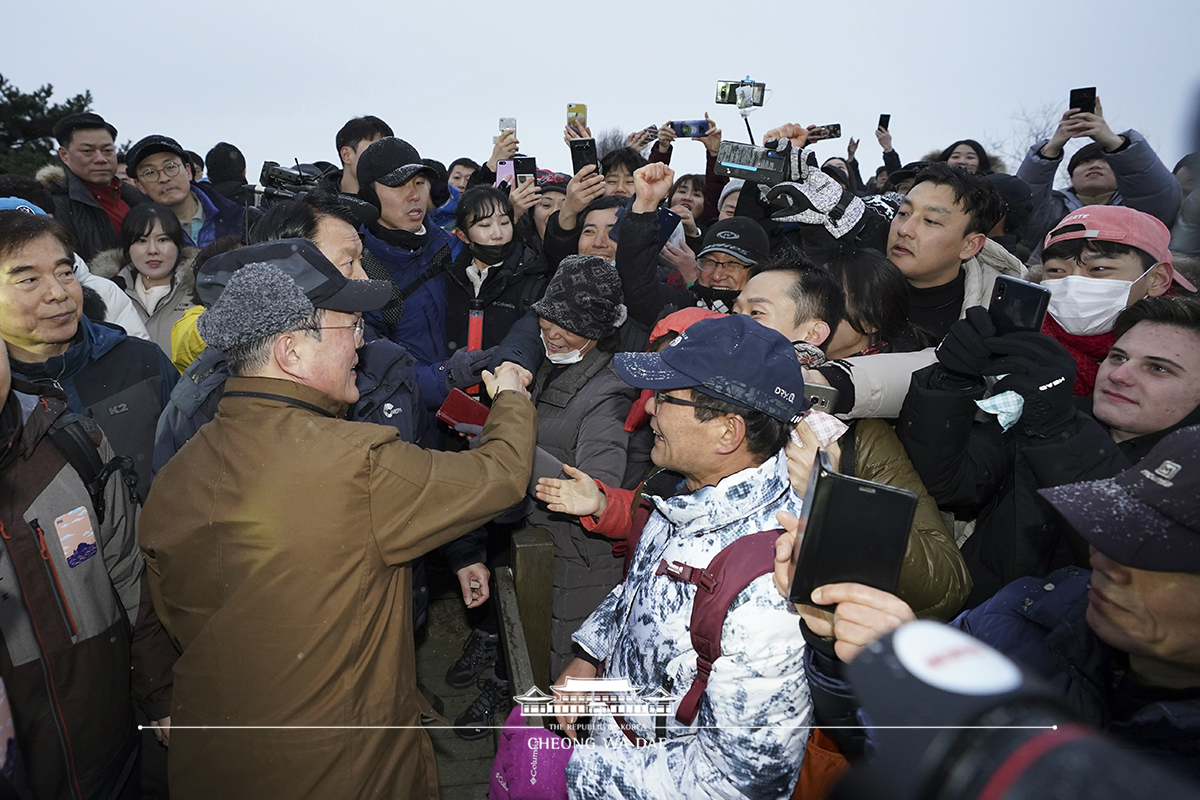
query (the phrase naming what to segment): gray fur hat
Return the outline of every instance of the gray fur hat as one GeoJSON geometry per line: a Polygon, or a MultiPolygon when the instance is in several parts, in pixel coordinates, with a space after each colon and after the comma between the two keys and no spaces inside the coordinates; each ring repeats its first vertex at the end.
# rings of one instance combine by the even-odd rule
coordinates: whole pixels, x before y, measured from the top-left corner
{"type": "Polygon", "coordinates": [[[564,258],[541,299],[532,305],[537,314],[572,333],[594,340],[601,340],[614,332],[627,318],[627,310],[624,304],[620,277],[613,265],[598,256],[584,255],[573,255],[564,258]]]}
{"type": "Polygon", "coordinates": [[[223,351],[286,331],[313,314],[314,306],[294,280],[273,264],[260,262],[247,264],[233,274],[215,303],[200,315],[197,324],[198,332],[206,344],[223,351]]]}

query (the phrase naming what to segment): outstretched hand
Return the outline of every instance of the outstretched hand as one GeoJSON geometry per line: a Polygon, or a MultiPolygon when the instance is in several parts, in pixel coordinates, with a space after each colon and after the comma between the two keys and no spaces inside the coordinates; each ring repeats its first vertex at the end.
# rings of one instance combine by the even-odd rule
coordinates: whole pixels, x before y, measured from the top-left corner
{"type": "Polygon", "coordinates": [[[562,470],[569,476],[568,480],[540,477],[535,492],[539,500],[546,503],[550,512],[570,514],[576,516],[601,516],[607,505],[607,498],[594,479],[582,471],[565,463],[562,470]]]}

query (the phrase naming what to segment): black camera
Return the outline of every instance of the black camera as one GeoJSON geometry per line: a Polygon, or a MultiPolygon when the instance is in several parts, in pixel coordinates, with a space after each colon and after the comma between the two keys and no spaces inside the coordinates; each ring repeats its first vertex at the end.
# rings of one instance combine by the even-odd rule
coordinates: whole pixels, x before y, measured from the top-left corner
{"type": "Polygon", "coordinates": [[[322,176],[321,170],[312,165],[298,163],[293,167],[283,167],[277,162],[265,161],[259,179],[261,186],[278,190],[297,192],[315,188],[322,176]]]}
{"type": "Polygon", "coordinates": [[[984,797],[1006,800],[1053,798],[1057,800],[1103,800],[1135,797],[1200,798],[1200,789],[1183,777],[1107,738],[1075,718],[1055,695],[991,647],[956,629],[933,622],[910,622],[864,649],[845,670],[874,740],[873,757],[852,767],[829,795],[834,800],[965,800],[984,797]]]}

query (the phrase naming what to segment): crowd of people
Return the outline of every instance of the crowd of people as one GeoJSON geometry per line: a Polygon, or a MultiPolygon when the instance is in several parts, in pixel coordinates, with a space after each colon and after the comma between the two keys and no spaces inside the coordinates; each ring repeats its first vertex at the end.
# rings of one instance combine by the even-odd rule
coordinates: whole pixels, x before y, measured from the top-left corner
{"type": "MultiPolygon", "coordinates": [[[[298,165],[288,188],[252,186],[241,151],[222,141],[201,157],[167,133],[149,133],[118,154],[116,127],[91,111],[57,121],[58,160],[33,175],[0,174],[0,539],[0,672],[6,697],[0,797],[241,797],[437,797],[438,765],[422,724],[442,718],[439,700],[416,684],[414,630],[445,638],[429,620],[425,557],[435,550],[458,581],[472,628],[445,682],[480,694],[453,716],[457,735],[487,737],[527,688],[511,684],[491,578],[517,530],[541,528],[553,544],[550,675],[562,704],[553,725],[516,749],[521,713],[509,716],[492,776],[492,797],[820,797],[844,764],[870,758],[873,736],[844,671],[866,646],[915,618],[945,621],[995,646],[1047,682],[1074,714],[1165,768],[1200,780],[1200,518],[1192,491],[1200,465],[1200,204],[1194,152],[1169,170],[1139,131],[1113,132],[1097,108],[1065,110],[1052,136],[1034,145],[1012,175],[973,138],[904,163],[881,126],[882,165],[864,182],[857,141],[821,164],[812,147],[828,130],[786,122],[760,142],[785,168],[778,183],[729,179],[719,157],[724,134],[708,119],[705,173],[676,175],[669,163],[681,136],[668,121],[572,172],[512,173],[521,148],[516,129],[501,130],[487,159],[433,160],[374,115],[350,119],[333,138],[338,161],[298,165]],[[909,491],[917,502],[894,592],[853,582],[820,586],[802,603],[788,599],[789,571],[820,452],[834,472],[909,491]],[[1041,329],[1001,330],[987,309],[999,277],[1039,283],[1049,300],[1041,329]],[[582,685],[599,677],[671,700],[665,716],[568,704],[582,685]],[[1068,188],[1054,188],[1070,140],[1086,142],[1066,163],[1068,188]],[[560,735],[588,747],[551,747],[560,735]]],[[[573,122],[565,140],[593,138],[573,122]]],[[[568,147],[540,162],[568,163],[568,147]]]]}

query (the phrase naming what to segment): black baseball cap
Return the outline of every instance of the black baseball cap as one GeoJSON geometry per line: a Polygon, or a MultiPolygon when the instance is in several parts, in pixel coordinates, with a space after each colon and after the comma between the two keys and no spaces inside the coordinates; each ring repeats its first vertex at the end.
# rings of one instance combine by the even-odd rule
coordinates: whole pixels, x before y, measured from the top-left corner
{"type": "Polygon", "coordinates": [[[136,175],[137,168],[141,161],[151,155],[163,152],[167,152],[177,155],[186,165],[191,163],[185,151],[176,140],[166,136],[156,134],[145,137],[130,147],[126,155],[126,161],[127,171],[132,175],[136,175]]]}
{"type": "Polygon", "coordinates": [[[757,222],[747,217],[735,217],[716,222],[704,236],[702,248],[698,256],[702,256],[712,252],[724,252],[749,265],[755,265],[766,260],[769,255],[770,246],[768,236],[757,222]]]}
{"type": "Polygon", "coordinates": [[[1162,439],[1138,464],[1113,478],[1039,490],[1039,494],[1086,540],[1104,555],[1128,567],[1152,571],[1200,573],[1200,426],[1191,426],[1174,432],[1162,439]]]}
{"type": "Polygon", "coordinates": [[[764,326],[746,315],[725,315],[719,318],[698,320],[659,353],[619,353],[614,356],[614,370],[627,383],[635,388],[662,390],[692,388],[711,397],[758,411],[794,425],[808,408],[802,372],[792,344],[780,333],[764,326]]]}
{"type": "Polygon", "coordinates": [[[893,186],[897,186],[903,181],[915,178],[930,162],[924,161],[916,161],[903,165],[900,169],[888,173],[888,180],[893,186]]]}
{"type": "Polygon", "coordinates": [[[397,187],[406,183],[418,174],[423,173],[432,181],[438,180],[437,170],[423,162],[417,150],[409,143],[401,139],[389,136],[380,139],[369,145],[359,158],[356,168],[356,176],[360,185],[365,186],[378,182],[390,187],[397,187]]]}
{"type": "Polygon", "coordinates": [[[278,268],[300,287],[314,307],[351,313],[373,311],[381,308],[390,300],[392,286],[388,281],[347,279],[307,238],[277,240],[241,248],[214,256],[203,264],[196,278],[196,293],[207,308],[213,306],[233,274],[243,267],[253,263],[268,263],[278,268]]]}

